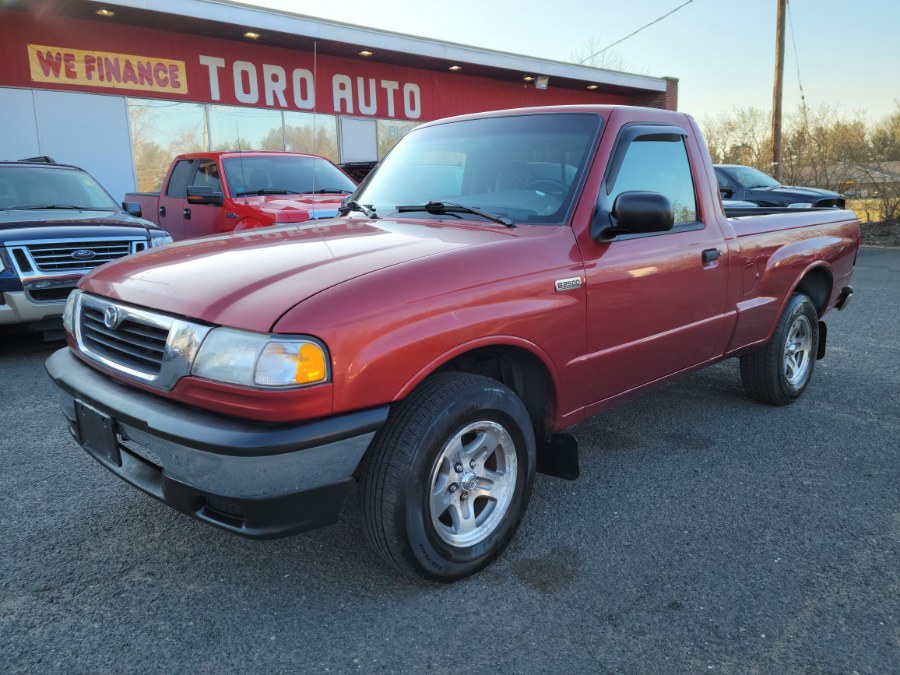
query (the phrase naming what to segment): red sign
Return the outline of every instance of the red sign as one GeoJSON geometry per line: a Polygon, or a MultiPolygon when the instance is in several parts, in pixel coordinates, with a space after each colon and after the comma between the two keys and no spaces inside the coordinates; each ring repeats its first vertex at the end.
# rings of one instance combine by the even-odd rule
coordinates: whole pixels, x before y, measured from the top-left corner
{"type": "Polygon", "coordinates": [[[629,103],[628,97],[561,89],[536,90],[533,85],[378,63],[370,60],[345,58],[138,27],[77,20],[6,10],[0,23],[0,86],[54,89],[109,93],[111,89],[128,96],[179,100],[390,119],[421,121],[482,110],[528,106],[585,103],[629,103]]]}

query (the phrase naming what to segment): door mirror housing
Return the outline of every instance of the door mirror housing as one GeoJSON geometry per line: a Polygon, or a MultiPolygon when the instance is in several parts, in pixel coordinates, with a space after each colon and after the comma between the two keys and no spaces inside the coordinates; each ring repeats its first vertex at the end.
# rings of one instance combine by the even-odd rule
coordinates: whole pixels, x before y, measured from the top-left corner
{"type": "Polygon", "coordinates": [[[599,241],[607,241],[619,235],[634,234],[643,234],[670,231],[674,225],[674,212],[672,204],[668,197],[660,193],[640,191],[630,191],[619,194],[614,203],[612,211],[609,215],[610,225],[601,230],[595,238],[599,241]]]}
{"type": "Polygon", "coordinates": [[[142,217],[142,208],[140,203],[138,202],[123,201],[121,205],[123,211],[132,216],[140,218],[142,217]]]}
{"type": "Polygon", "coordinates": [[[223,205],[223,194],[220,192],[213,192],[212,187],[208,186],[195,185],[187,187],[187,200],[189,204],[200,205],[223,205]]]}
{"type": "Polygon", "coordinates": [[[726,186],[720,186],[720,193],[723,198],[729,198],[733,196],[735,191],[733,188],[726,186]]]}

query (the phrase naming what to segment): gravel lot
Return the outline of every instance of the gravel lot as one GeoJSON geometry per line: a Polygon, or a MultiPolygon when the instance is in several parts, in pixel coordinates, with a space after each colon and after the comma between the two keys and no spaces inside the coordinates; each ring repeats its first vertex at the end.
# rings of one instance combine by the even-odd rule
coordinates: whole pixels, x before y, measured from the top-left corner
{"type": "Polygon", "coordinates": [[[798,403],[786,408],[766,407],[744,398],[734,360],[674,381],[575,428],[582,455],[582,478],[574,483],[539,475],[528,514],[510,549],[484,573],[449,587],[399,579],[377,561],[363,540],[357,494],[352,494],[339,525],[276,542],[249,542],[192,521],[129,487],[104,470],[69,438],[42,363],[55,347],[34,338],[0,338],[0,636],[0,672],[462,672],[706,672],[898,673],[900,665],[900,250],[867,248],[860,253],[850,309],[829,316],[829,355],[817,364],[812,386],[798,403]]]}

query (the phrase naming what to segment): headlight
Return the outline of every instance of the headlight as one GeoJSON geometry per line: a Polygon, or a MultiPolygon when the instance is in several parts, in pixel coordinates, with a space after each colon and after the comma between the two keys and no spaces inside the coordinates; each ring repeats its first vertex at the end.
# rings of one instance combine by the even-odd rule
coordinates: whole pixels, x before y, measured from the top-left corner
{"type": "Polygon", "coordinates": [[[75,309],[82,291],[78,289],[74,289],[68,295],[62,318],[64,327],[67,332],[74,335],[74,323],[75,309]]]}
{"type": "Polygon", "coordinates": [[[803,202],[805,203],[796,203],[790,204],[789,203],[788,208],[812,208],[813,205],[810,203],[803,202]]]}
{"type": "Polygon", "coordinates": [[[192,367],[193,375],[216,381],[247,386],[280,387],[292,387],[326,382],[329,378],[327,353],[323,345],[309,338],[289,338],[273,335],[255,333],[227,328],[217,328],[212,330],[203,342],[192,367]]]}
{"type": "Polygon", "coordinates": [[[173,239],[169,233],[165,230],[155,231],[151,230],[150,233],[149,247],[151,248],[161,246],[166,244],[173,243],[173,239]]]}

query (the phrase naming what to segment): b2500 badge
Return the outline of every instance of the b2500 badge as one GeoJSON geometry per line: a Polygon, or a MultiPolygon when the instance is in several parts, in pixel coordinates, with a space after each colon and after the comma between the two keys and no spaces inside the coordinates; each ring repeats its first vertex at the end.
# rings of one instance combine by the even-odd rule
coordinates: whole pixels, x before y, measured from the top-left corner
{"type": "Polygon", "coordinates": [[[560,292],[579,289],[582,285],[582,280],[579,276],[574,278],[555,280],[555,291],[560,292]]]}

